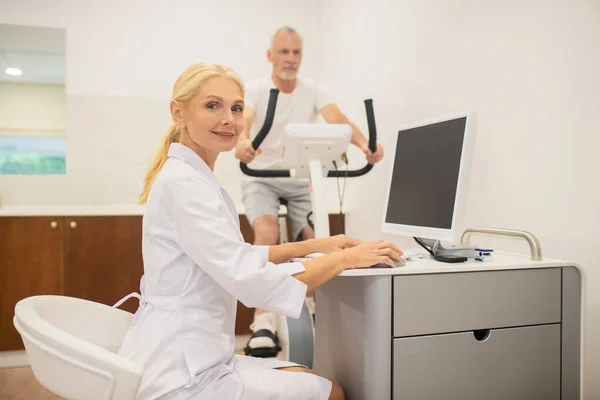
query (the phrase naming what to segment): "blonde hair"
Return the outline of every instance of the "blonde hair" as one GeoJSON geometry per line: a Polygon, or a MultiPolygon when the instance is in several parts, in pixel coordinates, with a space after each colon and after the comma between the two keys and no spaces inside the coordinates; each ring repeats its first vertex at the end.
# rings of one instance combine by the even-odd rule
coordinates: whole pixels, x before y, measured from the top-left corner
{"type": "MultiPolygon", "coordinates": [[[[243,98],[245,93],[243,82],[234,70],[230,68],[215,64],[205,63],[198,63],[187,68],[178,78],[173,86],[172,95],[172,100],[182,105],[186,104],[192,99],[204,82],[213,77],[222,77],[234,80],[240,88],[243,98]]],[[[170,145],[179,141],[181,134],[174,121],[166,132],[157,150],[154,158],[149,167],[144,180],[144,186],[139,198],[139,203],[142,204],[146,203],[151,188],[158,174],[166,162],[170,145]]]]}

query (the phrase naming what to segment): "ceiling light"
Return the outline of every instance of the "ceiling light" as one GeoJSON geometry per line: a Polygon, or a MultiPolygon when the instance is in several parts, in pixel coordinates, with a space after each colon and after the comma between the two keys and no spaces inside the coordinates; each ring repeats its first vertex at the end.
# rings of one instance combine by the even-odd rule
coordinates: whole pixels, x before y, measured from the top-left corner
{"type": "Polygon", "coordinates": [[[9,75],[19,76],[22,75],[22,71],[20,69],[16,68],[12,68],[8,67],[10,68],[6,68],[5,73],[9,75]]]}

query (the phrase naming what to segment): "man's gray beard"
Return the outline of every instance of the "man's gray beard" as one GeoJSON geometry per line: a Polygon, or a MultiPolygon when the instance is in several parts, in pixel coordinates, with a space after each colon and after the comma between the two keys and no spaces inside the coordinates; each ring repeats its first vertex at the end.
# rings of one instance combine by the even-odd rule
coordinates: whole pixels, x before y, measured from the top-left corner
{"type": "Polygon", "coordinates": [[[280,79],[287,80],[292,80],[296,79],[297,75],[297,73],[289,74],[291,73],[281,72],[278,75],[280,79]]]}

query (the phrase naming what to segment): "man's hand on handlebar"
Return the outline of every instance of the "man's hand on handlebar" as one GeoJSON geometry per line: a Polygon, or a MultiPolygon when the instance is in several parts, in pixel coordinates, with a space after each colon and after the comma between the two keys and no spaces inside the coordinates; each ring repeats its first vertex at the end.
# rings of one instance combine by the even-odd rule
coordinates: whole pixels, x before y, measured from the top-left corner
{"type": "Polygon", "coordinates": [[[365,144],[361,146],[361,150],[365,153],[367,159],[367,163],[370,164],[374,164],[378,162],[383,158],[384,152],[383,147],[378,142],[377,145],[375,153],[374,153],[369,149],[368,144],[369,143],[365,143],[365,144]]]}
{"type": "Polygon", "coordinates": [[[255,150],[252,145],[252,141],[249,139],[242,139],[237,143],[235,150],[235,157],[242,162],[246,164],[250,163],[255,157],[257,155],[261,153],[261,149],[255,150]]]}

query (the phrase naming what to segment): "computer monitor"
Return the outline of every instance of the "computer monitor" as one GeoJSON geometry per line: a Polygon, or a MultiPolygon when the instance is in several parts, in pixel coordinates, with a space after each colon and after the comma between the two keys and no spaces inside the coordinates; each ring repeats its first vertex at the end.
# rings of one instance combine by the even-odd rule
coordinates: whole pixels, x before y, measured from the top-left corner
{"type": "Polygon", "coordinates": [[[411,124],[400,128],[397,135],[385,201],[381,232],[389,234],[397,234],[443,241],[457,242],[462,227],[470,176],[471,161],[476,130],[476,116],[474,111],[465,111],[411,124]]]}

